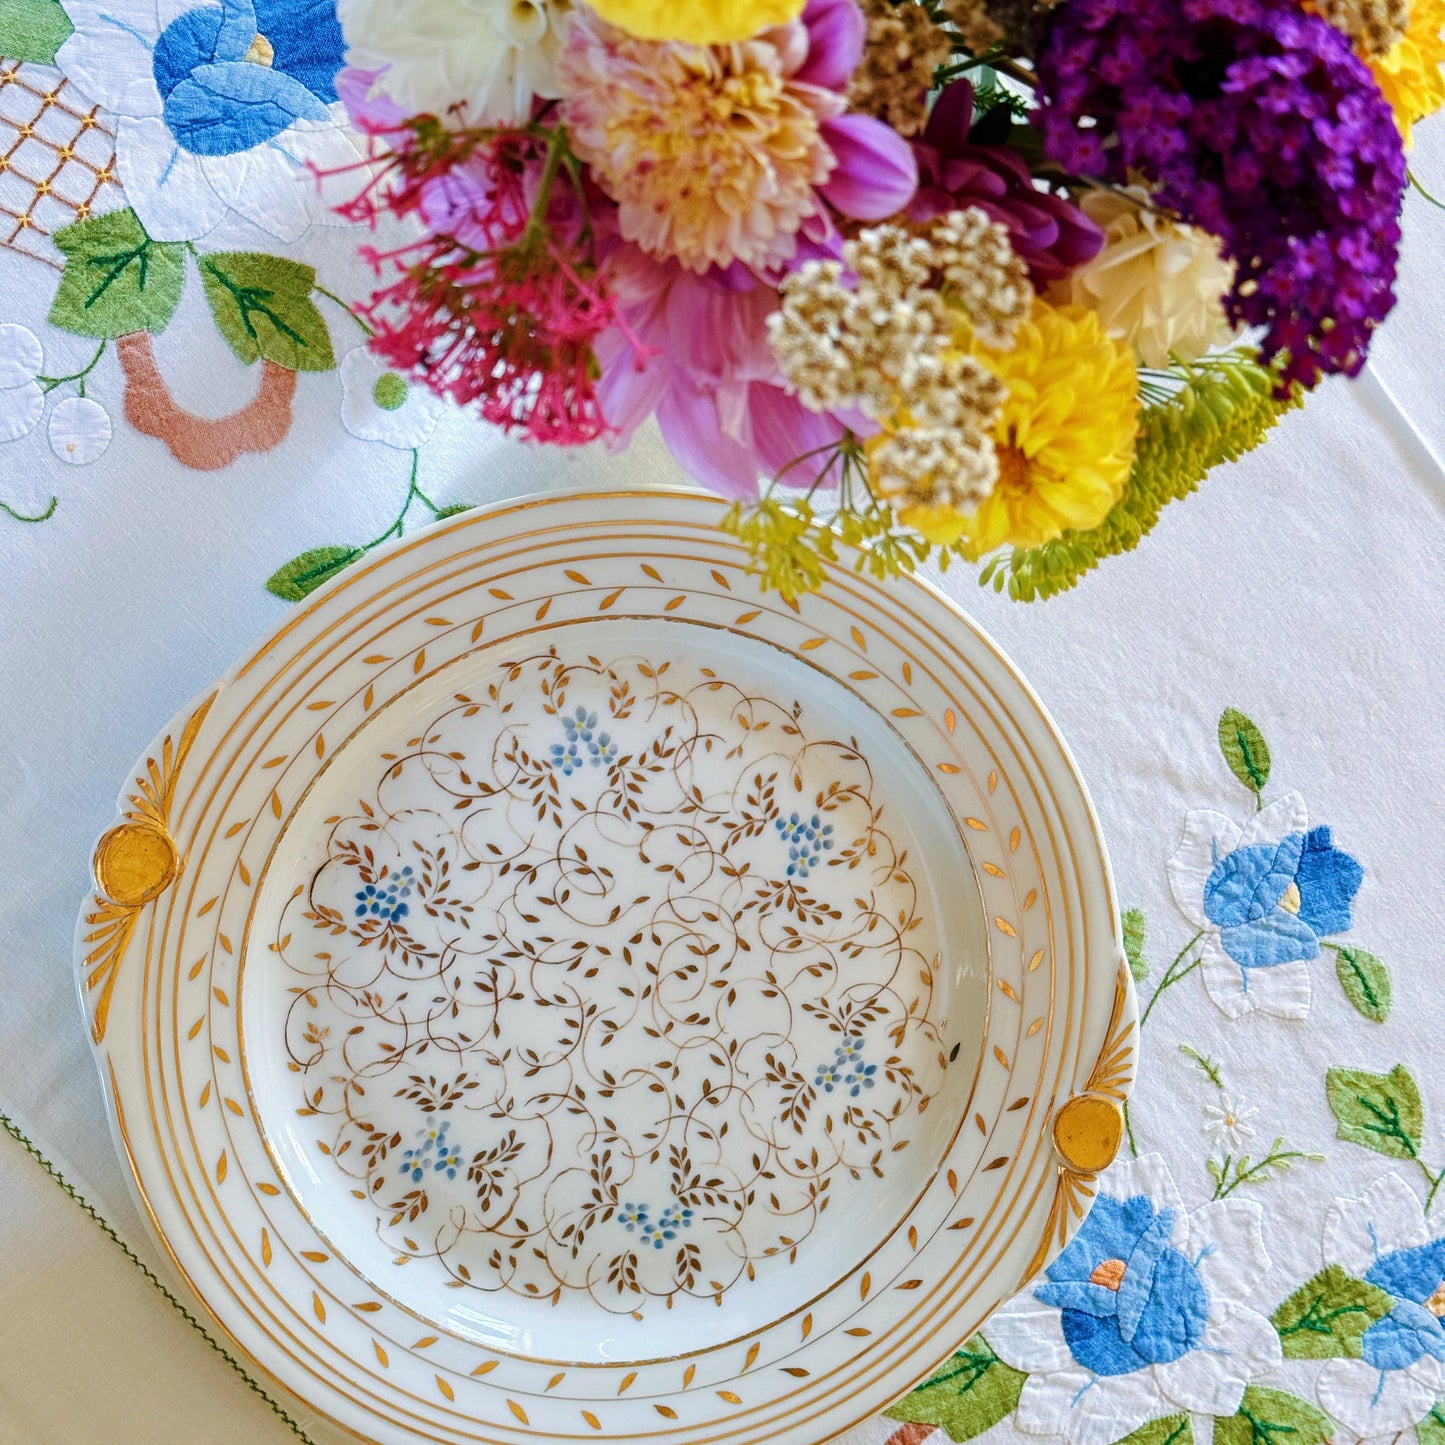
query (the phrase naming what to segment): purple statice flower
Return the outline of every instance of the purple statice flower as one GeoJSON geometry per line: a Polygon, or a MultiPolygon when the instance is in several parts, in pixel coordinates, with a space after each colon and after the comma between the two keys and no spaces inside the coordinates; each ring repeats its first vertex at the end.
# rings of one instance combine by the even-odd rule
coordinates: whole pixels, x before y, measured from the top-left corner
{"type": "Polygon", "coordinates": [[[1041,290],[1096,255],[1105,240],[1099,228],[1066,197],[1039,188],[1023,156],[1008,146],[978,143],[973,136],[974,88],[962,79],[947,87],[937,99],[921,141],[914,144],[919,173],[919,188],[906,213],[914,221],[927,221],[952,210],[974,206],[1008,229],[1014,249],[1028,267],[1035,286],[1041,290]]]}
{"type": "Polygon", "coordinates": [[[1068,171],[1124,182],[1142,176],[1152,184],[1157,201],[1220,238],[1238,273],[1225,303],[1234,322],[1264,328],[1263,357],[1280,363],[1282,384],[1314,385],[1324,373],[1356,374],[1363,365],[1372,332],[1392,309],[1406,171],[1402,142],[1387,102],[1342,33],[1292,0],[1072,0],[1060,9],[1039,59],[1040,105],[1034,117],[1047,156],[1068,171]]]}

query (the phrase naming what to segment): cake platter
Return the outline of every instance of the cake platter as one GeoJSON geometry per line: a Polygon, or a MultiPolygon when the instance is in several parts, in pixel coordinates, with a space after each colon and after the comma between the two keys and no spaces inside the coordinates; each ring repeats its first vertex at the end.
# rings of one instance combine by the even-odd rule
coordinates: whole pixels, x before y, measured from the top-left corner
{"type": "Polygon", "coordinates": [[[1084,786],[1045,710],[997,647],[947,599],[921,582],[883,584],[836,566],[822,591],[793,603],[760,592],[741,549],[717,529],[722,503],[691,492],[553,493],[459,516],[372,554],[317,593],[163,731],[121,794],[119,821],[100,839],[77,937],[78,983],[117,1138],[143,1210],[170,1261],[245,1359],[340,1425],[373,1442],[671,1441],[683,1445],[821,1444],[885,1407],[922,1378],[1068,1241],[1119,1144],[1137,1020],[1106,855],[1084,786]]]}

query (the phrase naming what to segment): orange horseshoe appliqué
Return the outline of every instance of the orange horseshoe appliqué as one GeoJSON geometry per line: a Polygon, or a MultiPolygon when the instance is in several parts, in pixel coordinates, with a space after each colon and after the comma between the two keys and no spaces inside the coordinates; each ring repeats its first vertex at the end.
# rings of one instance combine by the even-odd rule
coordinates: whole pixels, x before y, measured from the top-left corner
{"type": "Polygon", "coordinates": [[[137,431],[162,441],[175,459],[193,470],[210,471],[226,468],[246,452],[261,453],[275,448],[288,435],[293,419],[292,407],[298,374],[267,359],[261,361],[262,378],[258,393],[249,404],[224,418],[201,418],[177,405],[156,362],[150,333],[136,332],[118,339],[117,351],[125,379],[124,406],[126,419],[137,431]]]}

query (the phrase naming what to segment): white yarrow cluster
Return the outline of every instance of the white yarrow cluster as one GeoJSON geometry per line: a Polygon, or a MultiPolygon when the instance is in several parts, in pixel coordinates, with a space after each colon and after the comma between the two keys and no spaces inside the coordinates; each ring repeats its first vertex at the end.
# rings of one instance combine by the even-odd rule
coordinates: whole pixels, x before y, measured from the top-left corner
{"type": "Polygon", "coordinates": [[[1005,229],[976,207],[943,215],[923,230],[888,223],[865,230],[845,246],[843,262],[809,262],[782,284],[782,306],[769,320],[769,339],[788,382],[806,406],[820,413],[855,407],[882,425],[884,433],[869,447],[872,477],[882,493],[910,505],[967,508],[987,497],[997,479],[998,461],[990,435],[1006,394],[1005,385],[959,342],[960,321],[991,346],[1008,346],[1033,297],[1024,266],[1013,251],[1005,229]]]}

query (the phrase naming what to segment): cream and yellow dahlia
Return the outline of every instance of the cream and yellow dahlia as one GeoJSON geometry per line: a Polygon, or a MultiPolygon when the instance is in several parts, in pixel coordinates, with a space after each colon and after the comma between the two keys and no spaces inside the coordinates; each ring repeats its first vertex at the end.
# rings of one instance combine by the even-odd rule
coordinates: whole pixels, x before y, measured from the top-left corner
{"type": "Polygon", "coordinates": [[[805,0],[591,0],[591,8],[604,20],[638,38],[681,42],[699,45],[725,44],[750,38],[765,29],[796,19],[804,8],[805,0]]]}
{"type": "Polygon", "coordinates": [[[1148,206],[1144,193],[1095,189],[1080,198],[1080,209],[1105,233],[1101,250],[1052,289],[1049,299],[1081,305],[1097,313],[1106,333],[1132,347],[1145,365],[1162,369],[1173,355],[1192,360],[1229,338],[1233,332],[1222,301],[1233,285],[1235,266],[1221,255],[1220,241],[1208,232],[1175,221],[1148,206]]]}
{"type": "Polygon", "coordinates": [[[1095,312],[1072,306],[1057,307],[1038,299],[1028,320],[1017,329],[1011,350],[999,353],[975,342],[973,350],[1007,387],[992,436],[998,460],[998,477],[992,492],[962,521],[958,531],[972,553],[978,556],[1006,544],[1031,548],[1057,537],[1067,529],[1090,529],[1101,522],[1121,496],[1132,467],[1138,424],[1137,369],[1127,345],[1106,335],[1095,312]]]}
{"type": "Polygon", "coordinates": [[[822,122],[842,112],[840,95],[791,79],[808,55],[808,35],[797,23],[745,42],[723,46],[698,46],[640,40],[583,12],[575,18],[562,64],[566,117],[574,149],[618,206],[621,233],[655,258],[673,258],[697,273],[738,260],[759,268],[786,260],[794,253],[796,232],[818,206],[815,189],[827,181],[837,162],[822,133],[822,122]]]}
{"type": "Polygon", "coordinates": [[[1412,0],[1408,25],[1403,37],[1383,55],[1369,59],[1368,63],[1386,99],[1390,103],[1403,138],[1409,144],[1413,125],[1445,107],[1445,22],[1445,0],[1412,0]]]}

